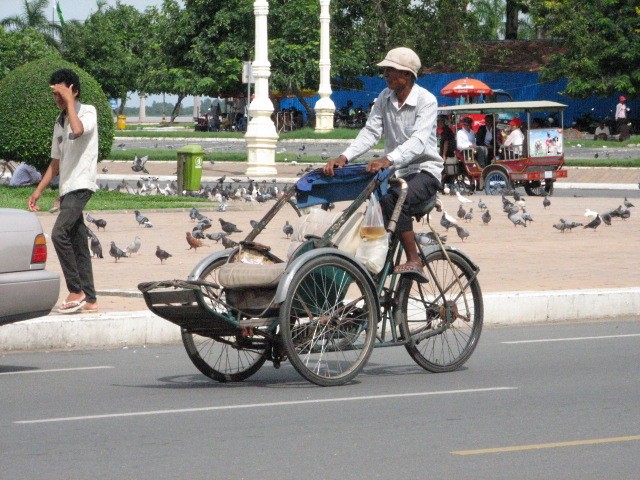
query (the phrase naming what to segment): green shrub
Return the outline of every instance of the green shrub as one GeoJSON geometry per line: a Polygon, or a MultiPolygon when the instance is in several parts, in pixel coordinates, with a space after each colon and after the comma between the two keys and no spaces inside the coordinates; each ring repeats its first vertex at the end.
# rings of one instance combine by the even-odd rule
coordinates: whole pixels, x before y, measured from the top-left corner
{"type": "Polygon", "coordinates": [[[0,158],[17,161],[24,161],[44,172],[50,161],[51,142],[55,120],[60,112],[53,99],[49,84],[50,75],[56,70],[62,68],[72,68],[79,76],[81,83],[81,102],[95,106],[98,114],[99,148],[99,159],[106,159],[111,149],[113,141],[114,122],[108,101],[98,82],[78,67],[56,56],[49,56],[26,64],[10,72],[0,83],[0,158]]]}

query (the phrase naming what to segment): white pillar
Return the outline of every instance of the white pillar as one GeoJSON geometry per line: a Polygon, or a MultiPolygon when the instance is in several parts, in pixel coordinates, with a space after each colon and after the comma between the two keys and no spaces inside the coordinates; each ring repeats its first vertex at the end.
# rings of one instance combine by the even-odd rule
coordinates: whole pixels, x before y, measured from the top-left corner
{"type": "Polygon", "coordinates": [[[250,176],[261,175],[276,175],[277,171],[275,167],[275,150],[278,137],[275,126],[271,118],[273,111],[273,105],[269,97],[269,89],[270,63],[268,59],[268,47],[267,18],[269,7],[268,0],[254,0],[255,29],[255,59],[252,64],[255,83],[255,96],[249,107],[249,113],[251,117],[245,137],[248,151],[248,166],[246,174],[250,176]]]}
{"type": "Polygon", "coordinates": [[[196,119],[199,118],[200,114],[201,104],[201,99],[200,95],[195,95],[194,98],[193,116],[195,120],[196,119]]]}
{"type": "Polygon", "coordinates": [[[318,92],[321,97],[315,105],[316,117],[316,126],[315,131],[321,133],[333,130],[333,122],[335,109],[335,105],[330,96],[332,92],[330,82],[330,33],[329,29],[330,17],[330,0],[320,0],[320,58],[319,62],[320,74],[320,80],[318,92]]]}
{"type": "Polygon", "coordinates": [[[139,113],[139,122],[142,123],[146,121],[146,95],[142,94],[144,95],[140,95],[139,100],[140,100],[139,113]]]}

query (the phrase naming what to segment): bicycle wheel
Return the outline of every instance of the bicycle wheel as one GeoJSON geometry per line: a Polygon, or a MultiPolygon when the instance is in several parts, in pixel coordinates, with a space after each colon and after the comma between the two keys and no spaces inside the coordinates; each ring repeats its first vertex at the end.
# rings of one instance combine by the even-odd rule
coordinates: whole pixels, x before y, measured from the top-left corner
{"type": "MultiPolygon", "coordinates": [[[[239,336],[203,336],[182,328],[182,340],[187,353],[193,364],[206,376],[220,382],[236,382],[244,380],[257,372],[266,361],[267,353],[267,344],[265,339],[244,338],[239,336]]],[[[215,260],[204,269],[198,280],[218,284],[218,269],[227,261],[226,257],[215,260]]],[[[206,306],[215,311],[221,312],[225,310],[223,306],[215,302],[212,298],[218,298],[224,301],[224,291],[220,288],[207,287],[204,297],[206,306]]]]}
{"type": "Polygon", "coordinates": [[[418,283],[406,277],[401,279],[397,292],[398,305],[394,315],[403,339],[412,339],[405,347],[411,356],[420,366],[434,373],[453,371],[461,367],[474,351],[481,333],[483,321],[483,300],[479,284],[473,270],[465,259],[455,252],[447,251],[453,265],[453,270],[441,250],[427,255],[425,266],[426,274],[429,279],[428,283],[418,283]]]}
{"type": "Polygon", "coordinates": [[[289,359],[296,370],[307,380],[321,386],[332,386],[344,384],[353,379],[365,365],[371,353],[375,339],[377,320],[379,314],[376,295],[362,270],[344,258],[332,255],[326,255],[311,259],[296,272],[289,288],[289,294],[280,309],[280,329],[283,345],[289,359]]]}

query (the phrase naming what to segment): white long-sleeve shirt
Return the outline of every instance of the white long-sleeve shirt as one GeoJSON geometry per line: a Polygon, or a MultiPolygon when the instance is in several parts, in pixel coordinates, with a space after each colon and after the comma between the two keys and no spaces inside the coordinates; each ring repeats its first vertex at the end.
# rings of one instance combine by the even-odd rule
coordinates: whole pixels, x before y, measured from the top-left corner
{"type": "Polygon", "coordinates": [[[429,92],[415,83],[402,107],[398,105],[398,100],[393,90],[385,88],[377,98],[365,126],[343,154],[350,161],[357,158],[375,146],[383,134],[385,145],[384,152],[388,159],[394,162],[397,177],[403,177],[422,170],[427,171],[439,179],[442,173],[443,161],[438,152],[436,127],[437,107],[437,99],[429,92]]]}

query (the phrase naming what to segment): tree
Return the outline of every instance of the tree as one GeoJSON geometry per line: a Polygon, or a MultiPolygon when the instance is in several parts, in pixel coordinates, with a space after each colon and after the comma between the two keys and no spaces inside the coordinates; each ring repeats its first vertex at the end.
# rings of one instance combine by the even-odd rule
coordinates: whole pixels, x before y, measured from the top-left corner
{"type": "Polygon", "coordinates": [[[58,25],[49,21],[45,13],[50,0],[24,0],[24,11],[22,15],[7,17],[0,22],[0,25],[11,30],[24,31],[28,29],[32,29],[42,34],[49,45],[54,47],[58,47],[58,42],[56,38],[60,33],[61,27],[58,25]]]}
{"type": "Polygon", "coordinates": [[[8,32],[0,28],[0,80],[6,76],[10,71],[26,63],[58,52],[57,50],[49,44],[44,35],[31,28],[20,31],[8,32]]]}
{"type": "Polygon", "coordinates": [[[146,66],[143,61],[148,44],[153,38],[148,18],[134,7],[122,4],[118,1],[114,7],[101,8],[90,16],[84,23],[76,22],[66,22],[63,34],[62,54],[64,58],[77,64],[99,80],[105,93],[111,98],[121,99],[120,106],[121,112],[127,102],[127,92],[138,90],[140,77],[144,74],[146,66]]]}
{"type": "Polygon", "coordinates": [[[562,52],[552,56],[549,63],[542,71],[544,78],[552,81],[565,77],[569,80],[564,93],[570,97],[583,98],[591,95],[608,96],[616,92],[623,92],[631,97],[640,93],[640,12],[636,3],[625,0],[583,0],[579,2],[568,0],[545,1],[535,0],[532,4],[532,12],[537,20],[537,24],[547,35],[560,41],[562,46],[562,52]]]}
{"type": "Polygon", "coordinates": [[[75,65],[63,60],[58,56],[49,56],[21,66],[9,73],[0,83],[0,95],[3,100],[0,104],[0,123],[3,127],[0,131],[0,158],[11,160],[28,162],[42,171],[49,165],[54,122],[60,112],[52,97],[49,82],[51,74],[59,68],[71,68],[79,75],[81,83],[81,101],[95,106],[98,114],[99,142],[99,158],[103,160],[109,153],[112,147],[114,124],[110,106],[98,82],[87,73],[75,65]]]}

